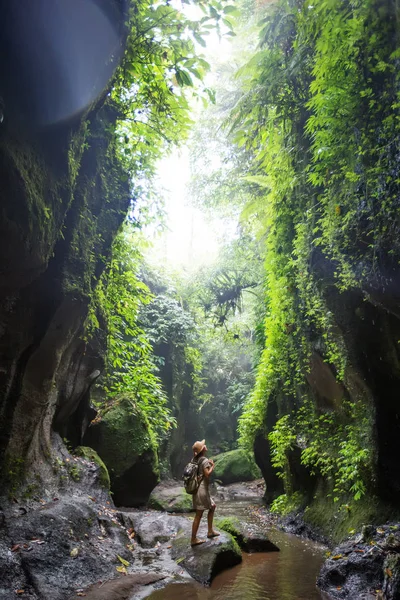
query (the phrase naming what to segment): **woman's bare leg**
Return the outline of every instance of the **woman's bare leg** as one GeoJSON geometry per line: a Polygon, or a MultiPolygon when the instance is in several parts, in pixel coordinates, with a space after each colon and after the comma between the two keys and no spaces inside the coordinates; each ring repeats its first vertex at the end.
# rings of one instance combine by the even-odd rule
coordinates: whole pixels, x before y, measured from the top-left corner
{"type": "Polygon", "coordinates": [[[197,534],[202,516],[204,511],[202,510],[196,510],[196,514],[193,521],[192,530],[191,545],[195,545],[206,542],[205,541],[197,538],[197,534]]]}
{"type": "Polygon", "coordinates": [[[216,507],[216,506],[214,503],[211,509],[209,509],[207,518],[208,522],[208,537],[216,537],[220,535],[220,534],[213,529],[213,520],[216,507]]]}

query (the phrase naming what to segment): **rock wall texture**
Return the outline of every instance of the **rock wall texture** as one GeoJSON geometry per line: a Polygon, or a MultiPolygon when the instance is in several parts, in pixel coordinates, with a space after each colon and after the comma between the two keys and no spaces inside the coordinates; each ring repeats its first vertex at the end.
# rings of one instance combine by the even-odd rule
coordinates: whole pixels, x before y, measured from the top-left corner
{"type": "MultiPolygon", "coordinates": [[[[400,435],[400,409],[398,401],[398,392],[400,385],[400,296],[398,286],[400,274],[393,265],[389,276],[381,276],[376,282],[360,282],[360,288],[344,292],[339,291],[334,282],[334,266],[325,257],[319,257],[314,264],[314,270],[317,274],[324,304],[332,319],[335,339],[340,347],[345,365],[343,379],[337,377],[337,373],[327,357],[322,331],[309,332],[312,349],[309,372],[305,373],[305,384],[298,392],[298,396],[289,396],[279,393],[269,399],[265,423],[267,431],[271,431],[279,417],[299,407],[299,397],[307,397],[312,400],[319,414],[341,413],[343,404],[347,401],[365,407],[370,419],[370,427],[365,444],[373,448],[372,476],[369,482],[368,494],[396,506],[400,498],[400,466],[397,459],[400,435]]],[[[292,490],[305,492],[311,500],[319,483],[319,477],[310,477],[300,463],[301,448],[296,446],[288,458],[292,490]]],[[[273,499],[282,489],[282,482],[274,478],[274,470],[268,457],[270,453],[269,442],[261,434],[255,441],[255,455],[267,484],[267,497],[273,499]]]]}
{"type": "Polygon", "coordinates": [[[91,293],[104,268],[112,241],[127,211],[130,201],[128,180],[116,156],[113,129],[117,114],[103,98],[74,129],[64,127],[46,137],[21,136],[4,124],[0,132],[0,384],[0,463],[7,477],[15,478],[17,467],[24,468],[30,466],[34,469],[49,459],[51,451],[50,435],[53,428],[62,432],[87,400],[87,392],[101,368],[101,338],[89,345],[85,342],[84,325],[91,293]]]}

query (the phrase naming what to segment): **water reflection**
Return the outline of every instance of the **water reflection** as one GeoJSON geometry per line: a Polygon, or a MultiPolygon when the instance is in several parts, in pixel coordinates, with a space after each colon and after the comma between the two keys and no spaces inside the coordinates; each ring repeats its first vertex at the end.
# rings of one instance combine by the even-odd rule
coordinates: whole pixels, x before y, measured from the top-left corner
{"type": "Polygon", "coordinates": [[[279,531],[272,531],[269,536],[273,542],[281,548],[280,552],[244,554],[242,564],[222,573],[215,578],[210,588],[205,588],[197,584],[170,584],[165,588],[155,592],[148,597],[154,600],[220,600],[320,600],[325,597],[317,589],[315,584],[317,576],[323,561],[324,548],[316,544],[279,531]]]}
{"type": "Polygon", "coordinates": [[[272,527],[258,513],[258,509],[261,505],[261,499],[252,498],[252,503],[247,497],[235,500],[225,500],[218,505],[219,516],[235,516],[251,527],[255,525],[255,530],[264,531],[271,541],[280,548],[280,552],[243,554],[243,563],[222,573],[215,578],[210,588],[205,588],[199,584],[195,583],[170,584],[146,597],[152,600],[319,600],[329,599],[316,588],[316,580],[324,559],[325,547],[321,545],[281,531],[272,527]]]}

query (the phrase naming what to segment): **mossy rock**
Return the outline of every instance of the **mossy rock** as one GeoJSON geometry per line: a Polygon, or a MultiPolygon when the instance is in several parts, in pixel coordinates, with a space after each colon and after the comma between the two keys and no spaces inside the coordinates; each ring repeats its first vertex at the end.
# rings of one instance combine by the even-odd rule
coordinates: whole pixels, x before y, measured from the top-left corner
{"type": "Polygon", "coordinates": [[[217,528],[229,533],[235,540],[238,544],[240,548],[246,552],[262,552],[279,551],[279,548],[269,540],[265,534],[261,531],[250,530],[246,524],[241,522],[237,517],[225,517],[217,519],[215,523],[217,528]]]}
{"type": "Polygon", "coordinates": [[[223,484],[228,484],[243,481],[250,481],[263,477],[251,453],[248,452],[243,449],[238,449],[224,453],[223,453],[214,457],[215,467],[214,472],[215,478],[223,484]]]}
{"type": "Polygon", "coordinates": [[[225,517],[216,519],[215,524],[218,529],[221,529],[227,532],[231,535],[238,541],[238,538],[240,538],[241,523],[237,517],[225,517]]]}
{"type": "MultiPolygon", "coordinates": [[[[233,537],[228,533],[222,532],[220,536],[194,547],[190,546],[190,536],[187,531],[183,531],[173,540],[171,554],[173,559],[182,567],[196,580],[204,585],[209,585],[215,576],[225,569],[230,568],[238,564],[242,561],[242,555],[239,546],[233,537]]],[[[200,536],[203,537],[202,531],[200,536]]]]}
{"type": "Polygon", "coordinates": [[[153,488],[157,485],[159,478],[159,468],[156,443],[151,431],[147,418],[137,407],[134,400],[127,395],[122,395],[115,399],[115,403],[104,413],[100,421],[91,425],[88,429],[84,439],[84,444],[95,449],[107,467],[110,475],[111,489],[115,503],[119,506],[139,506],[146,503],[153,488]]]}
{"type": "Polygon", "coordinates": [[[79,456],[87,460],[96,464],[99,468],[99,481],[100,485],[110,491],[110,479],[108,471],[106,466],[95,450],[89,447],[85,446],[80,446],[75,449],[74,453],[79,456]]]}
{"type": "Polygon", "coordinates": [[[186,493],[184,487],[177,482],[173,484],[162,482],[157,486],[155,487],[150,496],[148,507],[158,510],[174,513],[184,513],[193,511],[192,496],[186,493]]]}
{"type": "Polygon", "coordinates": [[[330,487],[322,483],[318,487],[312,501],[306,508],[303,516],[304,522],[317,532],[331,540],[335,543],[339,543],[348,537],[350,531],[360,531],[364,525],[369,524],[377,525],[383,522],[396,521],[400,520],[400,510],[392,505],[384,502],[373,495],[367,494],[356,502],[349,498],[343,498],[341,502],[335,502],[330,487]]]}

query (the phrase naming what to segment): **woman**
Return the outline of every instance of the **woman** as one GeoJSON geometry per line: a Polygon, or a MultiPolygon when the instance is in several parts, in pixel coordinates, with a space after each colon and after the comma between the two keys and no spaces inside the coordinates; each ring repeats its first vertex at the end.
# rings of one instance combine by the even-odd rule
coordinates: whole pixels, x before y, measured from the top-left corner
{"type": "Polygon", "coordinates": [[[194,461],[198,463],[198,476],[201,482],[197,491],[193,496],[193,507],[196,513],[193,523],[192,530],[191,545],[193,546],[204,543],[206,540],[197,538],[197,534],[202,516],[204,511],[208,509],[208,532],[207,537],[212,538],[221,535],[213,529],[213,519],[216,506],[210,495],[209,488],[209,478],[214,469],[214,462],[206,458],[207,447],[204,440],[201,441],[196,441],[192,448],[194,455],[194,461]]]}

